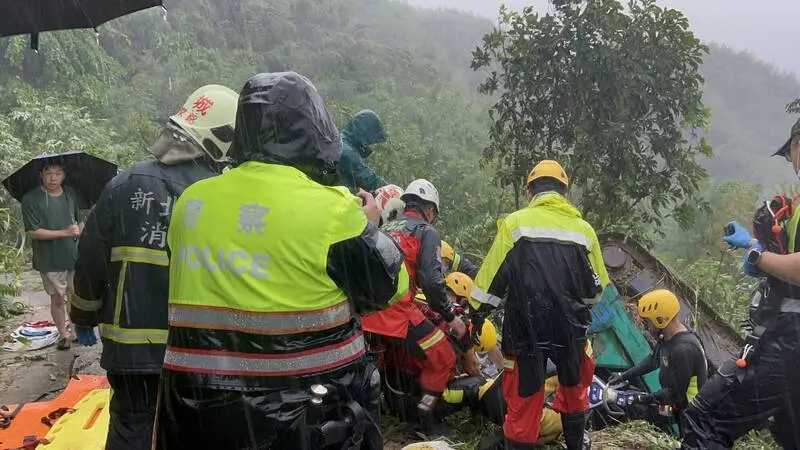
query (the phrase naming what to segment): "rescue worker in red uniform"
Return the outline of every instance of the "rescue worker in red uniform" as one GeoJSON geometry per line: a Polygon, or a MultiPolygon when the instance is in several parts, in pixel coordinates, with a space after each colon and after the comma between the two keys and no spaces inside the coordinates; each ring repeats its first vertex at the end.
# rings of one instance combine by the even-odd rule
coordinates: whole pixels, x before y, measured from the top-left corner
{"type": "Polygon", "coordinates": [[[417,408],[422,429],[431,429],[437,425],[432,413],[439,399],[452,378],[456,362],[456,355],[445,333],[431,323],[415,305],[413,293],[417,287],[422,290],[431,309],[439,314],[459,339],[466,334],[465,324],[451,312],[453,306],[448,300],[440,252],[440,239],[434,225],[439,213],[439,195],[435,187],[428,180],[418,179],[409,184],[401,198],[405,203],[404,215],[397,220],[386,223],[383,228],[399,245],[405,256],[405,263],[410,279],[411,292],[407,297],[385,310],[364,316],[361,321],[365,331],[387,338],[391,351],[407,352],[415,362],[419,371],[418,382],[424,392],[417,408]]]}
{"type": "Polygon", "coordinates": [[[596,233],[582,218],[580,213],[565,197],[569,181],[562,167],[556,161],[542,161],[530,173],[527,180],[526,197],[530,203],[527,207],[511,214],[502,222],[492,246],[478,273],[471,295],[473,337],[477,337],[489,312],[505,299],[505,316],[502,332],[502,351],[504,358],[503,388],[507,406],[504,428],[508,449],[532,449],[539,439],[541,417],[544,404],[545,372],[547,357],[557,366],[559,384],[553,409],[561,414],[564,437],[568,450],[577,450],[590,447],[590,442],[584,439],[585,416],[589,405],[586,386],[587,374],[593,363],[588,353],[586,332],[591,321],[590,308],[597,300],[608,279],[596,233]]]}

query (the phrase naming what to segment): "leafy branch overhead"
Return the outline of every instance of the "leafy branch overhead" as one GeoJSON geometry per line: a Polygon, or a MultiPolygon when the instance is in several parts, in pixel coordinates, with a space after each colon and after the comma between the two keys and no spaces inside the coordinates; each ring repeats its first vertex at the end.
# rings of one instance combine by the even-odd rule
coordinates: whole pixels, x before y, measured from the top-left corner
{"type": "Polygon", "coordinates": [[[800,114],[800,98],[798,98],[789,103],[786,107],[786,111],[791,114],[800,114]]]}
{"type": "Polygon", "coordinates": [[[484,158],[499,164],[498,178],[503,185],[520,186],[527,172],[539,159],[552,158],[564,163],[572,180],[574,197],[588,220],[600,229],[628,232],[641,237],[646,225],[659,225],[670,210],[683,225],[691,224],[696,206],[695,192],[706,173],[696,160],[699,154],[710,156],[713,151],[700,134],[709,122],[709,112],[702,102],[703,77],[697,72],[708,49],[691,33],[687,19],[678,11],[660,7],[652,0],[631,0],[625,8],[618,0],[555,0],[549,14],[539,15],[529,6],[519,13],[501,7],[500,25],[485,35],[481,46],[473,52],[472,69],[489,71],[479,90],[500,96],[491,110],[490,145],[484,150],[484,158]]]}

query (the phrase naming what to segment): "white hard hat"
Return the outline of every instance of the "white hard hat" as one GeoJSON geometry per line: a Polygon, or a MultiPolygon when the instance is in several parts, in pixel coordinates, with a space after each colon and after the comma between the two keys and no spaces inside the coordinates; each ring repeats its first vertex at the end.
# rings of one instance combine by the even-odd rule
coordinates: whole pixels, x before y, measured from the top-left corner
{"type": "Polygon", "coordinates": [[[377,204],[379,208],[383,209],[388,201],[392,198],[400,198],[403,193],[403,189],[398,186],[391,184],[390,184],[380,187],[375,190],[375,199],[377,204]]]}
{"type": "Polygon", "coordinates": [[[398,198],[392,198],[387,201],[385,205],[381,211],[381,215],[383,222],[387,222],[392,221],[402,216],[405,208],[405,203],[398,198]]]}
{"type": "Polygon", "coordinates": [[[409,196],[415,196],[420,199],[434,204],[438,213],[439,209],[439,195],[437,190],[432,183],[424,179],[417,179],[410,183],[401,197],[401,199],[407,202],[409,196]]]}
{"type": "Polygon", "coordinates": [[[173,122],[190,136],[214,161],[222,162],[227,160],[227,154],[233,141],[234,131],[239,95],[231,89],[220,85],[211,84],[202,87],[193,92],[179,111],[170,118],[173,122]]]}

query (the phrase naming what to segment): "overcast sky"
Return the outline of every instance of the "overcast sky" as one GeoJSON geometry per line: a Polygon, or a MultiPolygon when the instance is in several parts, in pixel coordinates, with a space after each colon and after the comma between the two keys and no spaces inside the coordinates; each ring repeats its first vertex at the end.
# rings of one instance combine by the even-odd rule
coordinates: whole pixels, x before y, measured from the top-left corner
{"type": "MultiPolygon", "coordinates": [[[[784,70],[800,75],[800,57],[792,42],[797,42],[797,38],[793,38],[793,28],[800,28],[796,23],[800,18],[800,0],[656,0],[660,4],[682,10],[689,19],[695,33],[703,40],[725,44],[738,50],[748,50],[760,58],[773,64],[784,70]]],[[[425,6],[440,6],[457,9],[470,8],[472,12],[495,19],[499,8],[500,0],[408,0],[408,3],[425,6]]],[[[505,0],[506,4],[516,9],[531,4],[546,12],[548,0],[505,0]]]]}

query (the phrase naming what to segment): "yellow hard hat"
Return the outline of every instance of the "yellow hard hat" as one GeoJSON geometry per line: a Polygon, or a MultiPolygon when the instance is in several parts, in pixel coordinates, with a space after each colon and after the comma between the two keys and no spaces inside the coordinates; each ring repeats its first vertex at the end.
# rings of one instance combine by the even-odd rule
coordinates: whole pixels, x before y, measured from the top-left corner
{"type": "Polygon", "coordinates": [[[656,328],[661,329],[665,328],[678,314],[680,310],[680,304],[678,298],[670,290],[661,289],[652,291],[644,295],[638,302],[638,310],[641,317],[651,322],[656,328]]]}
{"type": "Polygon", "coordinates": [[[169,119],[179,127],[215,161],[226,161],[228,151],[233,141],[235,124],[239,95],[232,90],[224,86],[211,84],[202,87],[193,92],[179,111],[169,119]]]}
{"type": "MultiPolygon", "coordinates": [[[[479,345],[475,347],[475,352],[484,353],[493,350],[497,344],[497,333],[495,325],[489,320],[484,320],[481,333],[479,337],[479,345]]],[[[470,334],[472,331],[472,324],[470,324],[470,334]]]]}
{"type": "Polygon", "coordinates": [[[527,178],[527,185],[538,179],[546,177],[553,178],[564,184],[566,186],[568,186],[568,178],[562,166],[558,162],[551,160],[544,160],[540,162],[532,169],[527,178]]]}
{"type": "Polygon", "coordinates": [[[445,279],[446,286],[457,296],[469,298],[473,285],[473,280],[466,274],[459,272],[452,272],[445,279]]]}
{"type": "Polygon", "coordinates": [[[441,256],[443,259],[447,259],[451,261],[451,262],[455,260],[455,252],[452,246],[446,242],[442,240],[441,243],[441,256]]]}

